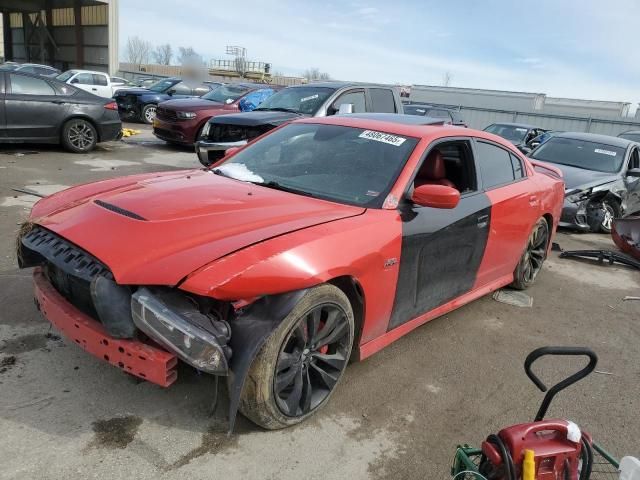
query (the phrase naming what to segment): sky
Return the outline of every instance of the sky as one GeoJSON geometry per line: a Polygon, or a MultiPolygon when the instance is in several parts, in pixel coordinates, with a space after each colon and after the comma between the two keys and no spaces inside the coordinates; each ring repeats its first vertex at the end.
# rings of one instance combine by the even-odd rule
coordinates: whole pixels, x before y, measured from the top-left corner
{"type": "Polygon", "coordinates": [[[272,70],[299,77],[305,69],[315,67],[337,79],[402,84],[442,85],[448,71],[451,86],[544,93],[550,96],[633,102],[640,102],[640,51],[639,45],[640,0],[547,0],[525,1],[487,0],[356,1],[272,0],[210,1],[199,0],[120,0],[120,39],[121,53],[129,36],[138,36],[155,44],[170,43],[174,48],[191,46],[206,59],[225,59],[225,45],[239,45],[247,48],[247,59],[272,63],[272,70]]]}

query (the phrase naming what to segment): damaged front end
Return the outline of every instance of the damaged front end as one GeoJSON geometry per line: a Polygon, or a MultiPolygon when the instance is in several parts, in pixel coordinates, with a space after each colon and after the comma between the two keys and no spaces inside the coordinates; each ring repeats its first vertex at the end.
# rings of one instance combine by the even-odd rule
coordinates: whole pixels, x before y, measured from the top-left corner
{"type": "Polygon", "coordinates": [[[250,304],[218,300],[171,287],[118,285],[108,267],[87,252],[56,234],[36,224],[22,230],[18,242],[18,259],[21,268],[37,267],[34,275],[36,304],[46,318],[68,337],[88,352],[131,374],[165,387],[171,385],[177,378],[176,357],[200,371],[228,378],[230,430],[233,429],[243,385],[252,362],[267,338],[291,311],[306,290],[258,298],[250,304]]]}
{"type": "Polygon", "coordinates": [[[573,189],[565,191],[565,198],[560,222],[560,226],[586,232],[591,231],[599,231],[602,225],[609,228],[612,219],[611,212],[605,207],[605,199],[612,195],[607,185],[582,189],[573,189]]]}

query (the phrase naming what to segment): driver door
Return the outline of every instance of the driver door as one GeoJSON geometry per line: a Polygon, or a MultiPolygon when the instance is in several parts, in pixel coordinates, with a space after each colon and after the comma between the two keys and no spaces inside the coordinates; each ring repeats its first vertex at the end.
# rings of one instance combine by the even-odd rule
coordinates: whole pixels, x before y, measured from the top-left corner
{"type": "Polygon", "coordinates": [[[640,178],[625,175],[628,170],[640,168],[640,149],[637,147],[633,147],[628,162],[628,167],[626,171],[623,180],[627,191],[626,207],[625,214],[631,214],[640,212],[640,178]]]}

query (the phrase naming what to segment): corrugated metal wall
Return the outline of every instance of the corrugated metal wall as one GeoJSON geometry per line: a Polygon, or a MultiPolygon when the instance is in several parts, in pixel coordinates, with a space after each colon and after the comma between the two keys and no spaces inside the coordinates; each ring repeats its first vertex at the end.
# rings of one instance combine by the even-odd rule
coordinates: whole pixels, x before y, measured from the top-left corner
{"type": "Polygon", "coordinates": [[[625,131],[632,130],[640,130],[640,117],[618,118],[617,119],[543,113],[515,111],[461,106],[456,107],[450,104],[443,105],[458,109],[469,127],[482,130],[493,123],[514,122],[534,125],[553,130],[597,133],[615,136],[625,131]]]}

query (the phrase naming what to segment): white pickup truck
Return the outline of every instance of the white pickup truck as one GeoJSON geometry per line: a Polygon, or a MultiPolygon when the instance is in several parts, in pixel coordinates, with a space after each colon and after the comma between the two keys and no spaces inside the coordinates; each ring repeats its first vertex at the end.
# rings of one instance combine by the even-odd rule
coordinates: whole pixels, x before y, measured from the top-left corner
{"type": "Polygon", "coordinates": [[[111,98],[116,91],[118,90],[135,87],[135,85],[121,78],[111,77],[107,74],[103,72],[86,70],[68,70],[55,77],[58,80],[67,83],[91,93],[102,97],[111,98]]]}

